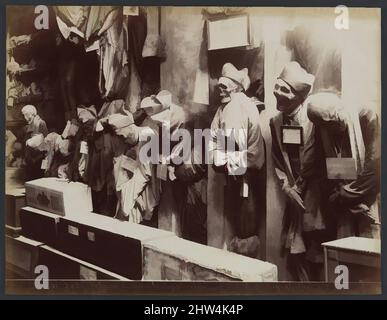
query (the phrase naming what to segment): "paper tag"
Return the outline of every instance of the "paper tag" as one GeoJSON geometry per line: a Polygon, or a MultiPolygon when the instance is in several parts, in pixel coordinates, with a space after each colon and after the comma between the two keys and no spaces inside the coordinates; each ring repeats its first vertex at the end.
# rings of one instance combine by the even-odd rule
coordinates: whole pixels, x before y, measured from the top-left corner
{"type": "Polygon", "coordinates": [[[328,179],[350,180],[354,180],[357,178],[357,174],[356,165],[355,159],[351,158],[326,158],[327,175],[328,179]]]}
{"type": "Polygon", "coordinates": [[[80,153],[83,154],[88,154],[88,146],[87,142],[83,141],[81,141],[80,149],[80,153]]]}
{"type": "Polygon", "coordinates": [[[14,98],[13,97],[9,97],[7,100],[7,104],[9,107],[13,107],[14,105],[14,98]]]}
{"type": "Polygon", "coordinates": [[[89,241],[95,242],[95,233],[90,231],[87,232],[87,237],[89,241]]]}
{"type": "Polygon", "coordinates": [[[249,188],[247,180],[246,181],[244,177],[243,180],[241,188],[241,196],[245,198],[248,198],[249,188]]]}
{"type": "Polygon", "coordinates": [[[80,279],[83,280],[97,280],[97,273],[96,271],[86,267],[82,265],[80,265],[80,279]]]}
{"type": "Polygon", "coordinates": [[[167,177],[168,169],[166,164],[158,164],[157,167],[157,178],[161,179],[162,180],[167,181],[167,177]]]}
{"type": "Polygon", "coordinates": [[[76,236],[79,236],[79,229],[76,227],[69,225],[68,226],[68,233],[76,236]]]}
{"type": "Polygon", "coordinates": [[[47,170],[48,168],[48,161],[47,159],[43,159],[41,165],[41,169],[43,170],[47,170]]]}
{"type": "Polygon", "coordinates": [[[303,143],[303,137],[302,132],[303,134],[303,128],[300,126],[285,126],[285,125],[281,127],[282,133],[282,142],[283,144],[302,145],[303,143]]]}

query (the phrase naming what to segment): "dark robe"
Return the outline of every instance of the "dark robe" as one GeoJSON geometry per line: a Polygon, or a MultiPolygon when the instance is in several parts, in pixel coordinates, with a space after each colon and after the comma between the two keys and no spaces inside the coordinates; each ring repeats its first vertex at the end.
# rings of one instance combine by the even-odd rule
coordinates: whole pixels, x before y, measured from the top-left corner
{"type": "MultiPolygon", "coordinates": [[[[194,163],[194,152],[199,150],[192,150],[190,158],[183,163],[177,165],[172,162],[169,166],[174,167],[176,180],[171,181],[169,177],[166,181],[158,179],[152,181],[152,183],[160,183],[161,187],[161,191],[159,205],[155,210],[151,220],[153,221],[153,227],[157,216],[159,223],[157,227],[172,231],[183,238],[205,244],[206,242],[206,220],[207,216],[206,203],[203,202],[203,192],[206,193],[206,190],[197,190],[197,185],[203,182],[203,179],[206,175],[206,165],[203,163],[194,163]],[[172,225],[171,221],[176,221],[176,225],[172,225]]],[[[159,153],[166,157],[169,156],[172,150],[183,141],[170,141],[170,150],[162,150],[162,142],[176,134],[178,129],[185,129],[191,131],[191,148],[193,145],[193,129],[187,122],[186,115],[182,107],[172,104],[169,108],[154,116],[146,117],[141,126],[148,126],[154,130],[157,134],[159,139],[159,153]],[[162,134],[167,134],[166,130],[162,131],[160,121],[170,121],[169,135],[162,136],[162,134]]],[[[143,223],[149,225],[150,222],[144,221],[143,223]]]]}
{"type": "MultiPolygon", "coordinates": [[[[233,238],[227,246],[232,251],[235,243],[235,251],[241,253],[238,248],[244,240],[258,238],[260,225],[261,220],[264,216],[266,208],[266,177],[265,154],[265,145],[261,131],[259,111],[255,104],[243,93],[241,92],[236,94],[228,104],[219,107],[213,119],[211,126],[211,138],[209,147],[211,160],[215,161],[214,166],[215,171],[224,173],[226,176],[226,185],[224,188],[224,206],[225,210],[224,214],[233,228],[233,238]],[[241,174],[231,175],[225,165],[220,165],[215,160],[219,154],[224,153],[236,159],[241,156],[239,152],[246,152],[246,167],[241,166],[237,168],[246,168],[245,172],[240,171],[241,174]],[[222,129],[239,131],[237,130],[243,130],[245,135],[244,148],[237,137],[235,138],[236,145],[235,152],[224,145],[220,135],[225,133],[222,129]]],[[[259,249],[251,248],[249,255],[259,259],[260,256],[259,249]]]]}
{"type": "Polygon", "coordinates": [[[327,185],[326,196],[330,201],[328,199],[328,209],[331,215],[335,217],[337,225],[337,237],[340,238],[352,236],[358,236],[375,238],[379,238],[380,218],[379,206],[380,174],[380,126],[378,117],[375,111],[363,107],[358,113],[358,119],[360,126],[362,141],[360,143],[364,144],[364,155],[352,154],[351,143],[350,132],[354,127],[354,121],[348,120],[345,131],[341,137],[332,137],[331,131],[327,130],[322,126],[318,126],[324,148],[325,157],[338,157],[341,150],[341,157],[352,157],[357,161],[358,173],[356,180],[330,180],[327,185]],[[338,147],[334,143],[340,140],[342,144],[338,147]],[[360,158],[363,158],[364,163],[362,166],[360,158]]]}
{"type": "Polygon", "coordinates": [[[316,139],[314,126],[307,117],[306,110],[306,104],[300,106],[294,117],[287,117],[282,113],[280,113],[270,120],[270,126],[272,138],[272,155],[275,173],[278,178],[282,188],[287,186],[297,188],[304,203],[305,211],[295,205],[287,197],[283,219],[282,240],[282,253],[291,253],[288,257],[289,267],[293,276],[297,280],[310,280],[309,272],[302,265],[306,263],[301,261],[306,257],[313,262],[322,262],[322,254],[321,250],[316,250],[321,243],[326,225],[326,221],[321,206],[321,194],[320,185],[323,179],[321,175],[323,166],[319,153],[321,147],[316,139]],[[282,144],[281,137],[281,125],[289,125],[302,126],[303,130],[303,145],[297,146],[282,144]]]}
{"type": "Polygon", "coordinates": [[[31,123],[24,127],[21,140],[22,140],[25,147],[24,154],[26,169],[26,181],[37,179],[42,177],[44,173],[41,167],[42,160],[44,159],[44,152],[30,147],[26,145],[26,141],[31,138],[35,135],[39,134],[43,134],[44,138],[48,134],[48,130],[45,121],[41,119],[39,115],[36,115],[31,123]]]}

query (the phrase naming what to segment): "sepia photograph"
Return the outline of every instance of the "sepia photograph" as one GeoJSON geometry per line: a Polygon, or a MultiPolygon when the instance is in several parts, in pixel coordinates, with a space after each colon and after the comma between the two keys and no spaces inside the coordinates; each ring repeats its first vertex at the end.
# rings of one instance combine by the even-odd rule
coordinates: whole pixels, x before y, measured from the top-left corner
{"type": "Polygon", "coordinates": [[[83,295],[105,294],[126,295],[151,294],[258,295],[382,293],[381,268],[381,8],[339,7],[291,7],[47,5],[6,5],[5,40],[5,179],[5,294],[57,295],[61,293],[83,295]]]}

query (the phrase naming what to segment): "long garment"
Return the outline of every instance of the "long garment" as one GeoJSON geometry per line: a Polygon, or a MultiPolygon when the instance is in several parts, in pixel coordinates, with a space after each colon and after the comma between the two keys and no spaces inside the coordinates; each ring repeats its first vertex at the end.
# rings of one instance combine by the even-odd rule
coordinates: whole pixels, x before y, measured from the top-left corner
{"type": "Polygon", "coordinates": [[[17,140],[16,136],[10,130],[6,129],[6,133],[5,138],[6,138],[5,143],[6,147],[5,148],[5,153],[7,161],[7,163],[9,162],[8,159],[11,159],[12,155],[12,149],[14,144],[17,140]]]}
{"type": "Polygon", "coordinates": [[[100,37],[100,69],[99,84],[100,92],[103,98],[114,99],[121,99],[125,98],[128,88],[128,84],[130,80],[130,68],[128,54],[128,36],[126,23],[124,24],[122,11],[118,10],[115,10],[110,13],[112,23],[100,37]]]}
{"type": "Polygon", "coordinates": [[[141,223],[144,221],[148,222],[152,220],[154,208],[158,206],[160,194],[159,184],[155,182],[156,176],[155,168],[152,164],[139,161],[138,156],[139,149],[141,144],[129,150],[126,154],[114,159],[114,174],[116,185],[116,189],[119,201],[117,208],[116,219],[125,220],[135,223],[141,223]]]}
{"type": "Polygon", "coordinates": [[[181,164],[174,167],[175,171],[176,180],[173,181],[173,192],[178,204],[178,211],[181,217],[180,221],[181,227],[181,236],[185,239],[207,245],[207,165],[204,160],[205,158],[205,138],[200,145],[194,138],[194,122],[185,122],[184,127],[190,132],[191,138],[191,150],[190,157],[181,164]]]}
{"type": "Polygon", "coordinates": [[[130,78],[130,67],[128,57],[128,36],[127,25],[124,19],[122,7],[114,6],[56,6],[54,9],[57,16],[58,27],[66,40],[72,32],[83,38],[86,47],[93,44],[95,40],[99,40],[99,59],[100,63],[99,86],[101,96],[109,100],[120,99],[124,99],[128,90],[128,85],[130,78]]]}
{"type": "Polygon", "coordinates": [[[33,120],[32,123],[25,126],[26,140],[33,136],[34,135],[39,134],[43,134],[44,138],[48,133],[48,131],[46,123],[43,119],[41,119],[39,115],[36,115],[33,120]]]}
{"type": "MultiPolygon", "coordinates": [[[[115,180],[113,172],[114,168],[114,164],[113,159],[122,155],[128,150],[129,146],[126,142],[124,137],[116,135],[113,131],[105,128],[100,132],[94,131],[92,136],[88,142],[88,158],[86,172],[87,174],[84,178],[92,190],[93,209],[98,212],[105,215],[114,216],[116,212],[117,201],[115,180]]],[[[115,101],[105,103],[102,107],[98,114],[98,119],[96,119],[96,128],[98,125],[98,120],[116,113],[126,114],[126,107],[123,100],[113,100],[115,101]]]]}
{"type": "Polygon", "coordinates": [[[216,171],[225,173],[227,182],[224,191],[225,201],[225,216],[230,222],[234,239],[240,240],[259,236],[259,223],[266,206],[265,155],[265,145],[261,132],[259,111],[253,102],[243,93],[237,93],[228,104],[219,107],[213,119],[211,126],[211,134],[209,146],[209,155],[216,171]],[[228,146],[227,139],[221,135],[234,136],[235,147],[228,146]],[[230,167],[237,168],[231,174],[230,167]]]}
{"type": "MultiPolygon", "coordinates": [[[[206,227],[204,222],[206,218],[205,204],[202,202],[204,189],[197,190],[196,185],[205,177],[206,167],[203,163],[196,163],[194,159],[200,151],[193,148],[189,158],[184,160],[181,164],[174,163],[173,160],[167,165],[168,173],[166,177],[162,174],[160,176],[160,165],[153,164],[152,173],[153,175],[147,186],[154,193],[155,190],[160,190],[159,203],[154,208],[154,215],[149,215],[143,223],[154,226],[158,226],[153,222],[157,219],[159,228],[171,231],[180,236],[187,239],[199,242],[205,242],[206,227]]],[[[147,126],[153,129],[158,139],[159,145],[160,164],[162,159],[170,156],[176,153],[185,142],[191,142],[192,148],[192,131],[189,141],[176,139],[180,129],[189,129],[183,108],[172,103],[169,108],[153,116],[147,118],[143,121],[142,126],[147,126]],[[168,122],[168,125],[163,127],[161,123],[168,122]],[[167,139],[171,146],[165,145],[167,139]]]]}
{"type": "Polygon", "coordinates": [[[113,12],[120,9],[119,7],[111,6],[54,6],[54,11],[56,15],[60,20],[57,19],[59,29],[66,40],[72,31],[87,41],[93,38],[102,29],[101,33],[111,25],[111,20],[107,18],[113,12]]]}
{"type": "Polygon", "coordinates": [[[330,197],[328,204],[328,208],[331,215],[334,216],[337,224],[337,238],[342,238],[352,236],[358,236],[372,238],[380,238],[380,214],[379,210],[380,200],[379,190],[380,186],[380,128],[378,116],[374,111],[367,108],[361,108],[360,111],[348,116],[344,134],[340,137],[332,137],[331,132],[321,126],[319,129],[324,149],[325,157],[333,157],[354,158],[356,162],[357,176],[356,180],[330,180],[327,186],[328,197],[334,193],[338,196],[330,197]]]}
{"type": "MultiPolygon", "coordinates": [[[[161,214],[165,213],[166,216],[178,214],[171,209],[175,207],[175,197],[169,197],[170,194],[163,191],[172,189],[173,183],[169,178],[162,179],[157,175],[159,165],[153,162],[149,163],[139,158],[139,154],[142,149],[147,147],[147,142],[141,141],[137,145],[114,159],[114,176],[119,202],[117,209],[116,218],[123,220],[127,220],[136,223],[140,223],[157,227],[158,225],[158,208],[160,201],[165,210],[161,209],[161,214]]],[[[170,140],[172,138],[167,135],[163,136],[163,133],[173,135],[184,123],[185,116],[182,108],[176,105],[172,104],[169,108],[152,117],[147,117],[143,120],[141,125],[150,128],[155,132],[154,141],[159,149],[159,154],[152,148],[152,160],[162,160],[161,152],[165,158],[170,154],[171,150],[163,150],[162,146],[166,139],[170,140]],[[162,123],[169,120],[169,128],[162,130],[162,123]]],[[[160,225],[161,228],[170,230],[168,226],[164,225],[160,225]]],[[[176,143],[171,142],[171,147],[174,148],[176,143]]]]}
{"type": "Polygon", "coordinates": [[[315,252],[315,248],[319,247],[320,243],[314,244],[308,241],[310,238],[315,240],[319,238],[318,233],[326,228],[323,211],[320,205],[321,201],[320,197],[321,193],[319,186],[322,181],[321,174],[323,168],[321,158],[318,153],[320,149],[315,138],[315,129],[313,124],[309,120],[306,113],[306,106],[304,103],[292,117],[288,117],[281,113],[272,118],[270,122],[270,126],[272,138],[272,155],[275,173],[279,180],[280,185],[283,190],[290,187],[298,191],[304,203],[305,211],[295,205],[287,198],[284,212],[282,230],[282,254],[288,253],[288,267],[293,277],[297,280],[306,281],[311,278],[306,266],[308,264],[304,261],[305,255],[313,262],[322,262],[322,252],[315,252]],[[301,126],[303,130],[303,138],[304,144],[299,146],[289,145],[283,144],[281,140],[281,129],[282,125],[288,125],[301,126]]]}
{"type": "Polygon", "coordinates": [[[26,177],[27,181],[39,178],[43,176],[43,172],[41,169],[41,163],[44,157],[44,152],[30,147],[26,145],[26,141],[35,135],[41,134],[45,137],[48,133],[46,122],[37,115],[36,115],[31,123],[25,126],[23,130],[23,135],[21,139],[25,148],[24,153],[26,168],[26,177]]]}

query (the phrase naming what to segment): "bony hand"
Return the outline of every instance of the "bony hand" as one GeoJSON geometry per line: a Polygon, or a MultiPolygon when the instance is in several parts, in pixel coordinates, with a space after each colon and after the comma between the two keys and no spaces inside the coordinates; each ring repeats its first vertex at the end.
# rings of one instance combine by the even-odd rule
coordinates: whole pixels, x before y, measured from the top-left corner
{"type": "Polygon", "coordinates": [[[329,197],[329,203],[331,204],[336,203],[339,197],[339,193],[336,189],[329,197]]]}
{"type": "Polygon", "coordinates": [[[344,188],[345,184],[340,184],[336,186],[333,191],[330,195],[329,198],[329,202],[332,206],[332,204],[338,205],[341,204],[343,199],[344,199],[345,193],[344,188]]]}
{"type": "Polygon", "coordinates": [[[148,137],[152,137],[152,136],[156,135],[156,132],[152,129],[149,127],[139,127],[139,140],[142,141],[147,141],[148,137]]]}
{"type": "Polygon", "coordinates": [[[215,150],[213,154],[214,160],[214,165],[218,167],[221,167],[226,166],[227,162],[227,153],[222,150],[215,150]]]}
{"type": "Polygon", "coordinates": [[[227,166],[229,175],[239,176],[245,174],[247,170],[247,153],[242,151],[236,151],[232,152],[228,152],[227,155],[227,166]]]}
{"type": "Polygon", "coordinates": [[[184,144],[182,141],[175,146],[173,148],[170,155],[167,157],[167,161],[170,163],[177,165],[181,164],[183,162],[189,159],[184,159],[184,154],[183,150],[184,148],[184,144]]]}
{"type": "Polygon", "coordinates": [[[131,125],[122,128],[116,129],[115,128],[115,133],[122,136],[127,140],[125,141],[131,145],[134,145],[138,143],[139,139],[139,129],[135,124],[131,124],[131,125]]]}
{"type": "Polygon", "coordinates": [[[299,193],[293,188],[289,186],[286,186],[282,189],[284,189],[284,191],[293,204],[300,207],[304,210],[305,210],[305,207],[302,199],[299,193]]]}
{"type": "Polygon", "coordinates": [[[26,141],[26,146],[30,147],[31,148],[36,149],[44,142],[44,138],[43,134],[37,134],[35,135],[26,141]]]}

